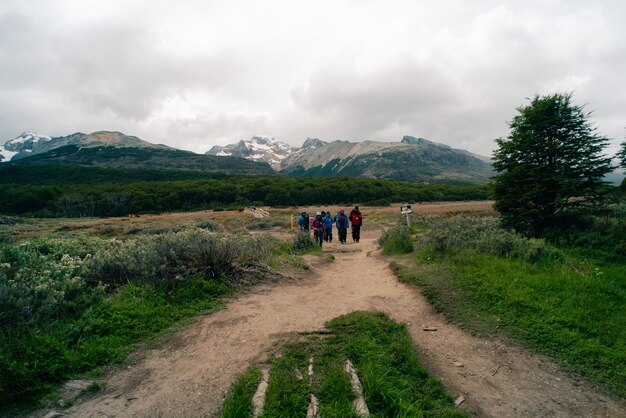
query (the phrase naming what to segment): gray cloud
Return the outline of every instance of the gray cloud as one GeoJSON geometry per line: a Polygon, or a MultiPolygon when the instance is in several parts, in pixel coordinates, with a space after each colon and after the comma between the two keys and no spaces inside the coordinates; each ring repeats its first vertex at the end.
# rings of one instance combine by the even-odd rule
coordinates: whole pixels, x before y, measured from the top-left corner
{"type": "Polygon", "coordinates": [[[216,144],[222,144],[263,132],[298,146],[307,136],[335,139],[395,141],[405,134],[417,135],[486,155],[492,153],[494,138],[508,134],[507,122],[527,97],[559,91],[575,91],[575,103],[588,103],[599,131],[613,139],[612,152],[625,135],[626,89],[621,88],[626,67],[626,4],[620,1],[538,1],[523,2],[486,0],[474,3],[452,0],[432,4],[403,0],[388,5],[372,0],[337,2],[324,0],[306,7],[287,0],[212,2],[193,0],[187,2],[134,0],[121,3],[79,3],[67,0],[43,0],[36,3],[6,0],[0,6],[0,142],[29,129],[52,135],[104,129],[119,130],[153,141],[201,152],[216,144]]]}

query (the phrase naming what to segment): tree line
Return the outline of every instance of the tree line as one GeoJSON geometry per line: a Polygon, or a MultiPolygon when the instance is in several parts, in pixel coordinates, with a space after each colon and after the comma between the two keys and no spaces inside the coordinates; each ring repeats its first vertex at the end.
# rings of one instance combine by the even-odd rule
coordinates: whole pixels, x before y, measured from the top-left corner
{"type": "Polygon", "coordinates": [[[0,168],[0,214],[77,217],[82,216],[121,216],[136,213],[150,213],[210,209],[238,208],[251,205],[288,206],[301,206],[315,204],[354,204],[386,205],[395,202],[482,200],[488,197],[488,185],[460,185],[404,183],[391,180],[348,178],[342,177],[301,178],[276,175],[269,177],[247,176],[224,176],[194,172],[169,172],[165,170],[125,170],[98,168],[53,166],[43,167],[26,167],[0,168]],[[171,173],[173,179],[165,180],[171,173]]]}

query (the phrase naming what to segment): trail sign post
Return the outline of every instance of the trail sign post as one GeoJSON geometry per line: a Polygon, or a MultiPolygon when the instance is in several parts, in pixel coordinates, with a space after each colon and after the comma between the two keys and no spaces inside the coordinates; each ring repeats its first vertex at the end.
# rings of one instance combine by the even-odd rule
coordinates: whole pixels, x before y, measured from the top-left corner
{"type": "Polygon", "coordinates": [[[412,209],[410,204],[407,204],[401,207],[401,213],[406,215],[407,227],[411,228],[411,223],[412,209]]]}

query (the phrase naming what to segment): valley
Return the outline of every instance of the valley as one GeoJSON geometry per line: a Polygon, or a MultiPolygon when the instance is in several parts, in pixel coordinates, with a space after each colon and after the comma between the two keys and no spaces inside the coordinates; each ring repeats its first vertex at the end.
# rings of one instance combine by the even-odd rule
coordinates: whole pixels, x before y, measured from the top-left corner
{"type": "MultiPolygon", "coordinates": [[[[263,363],[272,355],[279,354],[283,345],[297,340],[302,333],[324,332],[324,323],[338,316],[355,311],[379,311],[406,325],[421,363],[441,381],[454,398],[464,397],[459,408],[476,416],[618,416],[626,412],[626,404],[596,388],[593,382],[569,372],[549,357],[529,350],[504,333],[475,334],[435,310],[418,287],[399,282],[378,249],[377,239],[383,229],[393,228],[398,219],[397,205],[387,208],[364,207],[365,223],[363,240],[358,244],[325,244],[320,252],[304,253],[304,264],[281,264],[281,272],[291,278],[271,284],[261,284],[230,298],[222,309],[209,315],[198,317],[193,324],[166,334],[148,346],[142,346],[132,355],[130,362],[107,369],[106,374],[97,380],[100,390],[78,398],[62,411],[65,416],[88,417],[103,416],[217,416],[230,386],[248,367],[263,363]]],[[[45,237],[52,233],[75,237],[105,234],[127,240],[137,234],[163,234],[188,226],[221,225],[228,230],[260,237],[269,235],[281,240],[291,240],[292,217],[302,209],[268,209],[270,218],[252,218],[245,212],[194,212],[119,218],[91,219],[46,220],[12,225],[17,240],[45,237]]],[[[492,201],[414,204],[415,216],[488,216],[492,214],[492,201]]],[[[33,412],[32,417],[43,417],[50,409],[33,412]]],[[[341,207],[327,206],[333,213],[341,207]]],[[[399,258],[395,262],[408,263],[407,259],[399,258]]],[[[313,212],[316,206],[302,208],[313,212]]]]}

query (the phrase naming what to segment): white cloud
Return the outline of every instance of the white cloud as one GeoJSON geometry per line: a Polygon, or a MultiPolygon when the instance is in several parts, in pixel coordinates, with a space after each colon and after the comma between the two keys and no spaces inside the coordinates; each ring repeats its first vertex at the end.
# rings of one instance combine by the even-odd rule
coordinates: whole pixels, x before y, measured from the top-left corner
{"type": "Polygon", "coordinates": [[[36,2],[5,0],[0,6],[0,140],[10,139],[26,129],[54,135],[109,129],[136,135],[148,140],[201,152],[213,145],[235,141],[263,131],[298,146],[305,138],[398,140],[405,134],[421,136],[486,155],[494,148],[494,138],[508,134],[507,122],[527,97],[558,91],[575,91],[575,103],[588,103],[600,132],[614,139],[612,149],[624,138],[626,91],[622,87],[626,64],[626,3],[619,1],[462,1],[418,2],[406,0],[391,3],[371,0],[300,2],[286,1],[204,1],[138,0],[122,2],[44,0],[36,2]]]}

